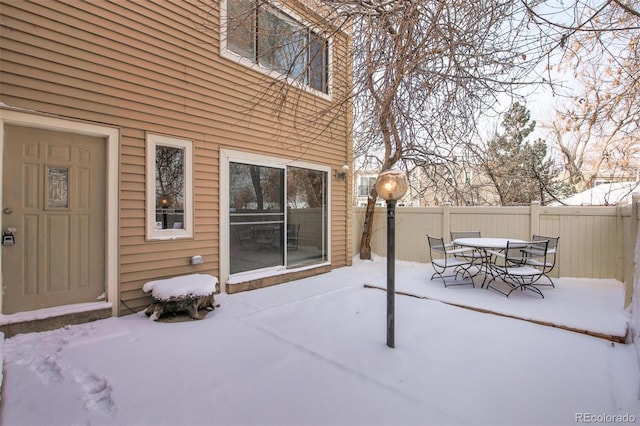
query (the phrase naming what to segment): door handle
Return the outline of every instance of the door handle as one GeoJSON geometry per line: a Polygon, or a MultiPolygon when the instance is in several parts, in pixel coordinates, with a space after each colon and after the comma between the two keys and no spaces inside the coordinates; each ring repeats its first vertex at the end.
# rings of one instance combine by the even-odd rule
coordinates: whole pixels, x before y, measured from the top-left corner
{"type": "Polygon", "coordinates": [[[2,240],[2,245],[5,246],[11,246],[15,245],[15,234],[17,230],[16,228],[12,227],[8,227],[3,231],[2,240]]]}
{"type": "Polygon", "coordinates": [[[3,212],[8,215],[13,213],[13,209],[11,207],[7,207],[5,208],[4,208],[3,212]]]}

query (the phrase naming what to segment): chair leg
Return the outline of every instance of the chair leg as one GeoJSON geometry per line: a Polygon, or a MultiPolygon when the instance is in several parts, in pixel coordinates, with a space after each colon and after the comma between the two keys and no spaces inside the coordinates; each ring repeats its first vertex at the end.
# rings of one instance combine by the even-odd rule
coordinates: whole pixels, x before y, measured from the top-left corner
{"type": "Polygon", "coordinates": [[[528,290],[538,294],[539,295],[543,298],[544,298],[544,296],[542,292],[535,286],[531,284],[520,284],[522,285],[514,286],[506,295],[507,299],[511,293],[519,288],[521,291],[528,290]]]}
{"type": "Polygon", "coordinates": [[[542,292],[534,285],[530,284],[524,286],[524,289],[531,291],[532,291],[538,294],[543,298],[544,298],[544,296],[542,292]]]}
{"type": "Polygon", "coordinates": [[[459,273],[464,280],[465,278],[465,273],[474,285],[472,277],[476,275],[471,275],[471,274],[469,270],[470,269],[472,265],[470,265],[465,268],[461,266],[459,266],[454,269],[455,273],[456,280],[459,273]]]}
{"type": "Polygon", "coordinates": [[[547,283],[538,283],[535,285],[544,286],[550,286],[553,288],[555,288],[555,285],[552,279],[545,273],[542,275],[549,281],[548,285],[547,283]]]}
{"type": "MultiPolygon", "coordinates": [[[[465,285],[469,284],[469,283],[465,283],[447,284],[445,277],[446,278],[452,278],[456,279],[461,272],[456,270],[454,275],[443,275],[444,269],[442,272],[436,271],[432,274],[431,279],[432,281],[436,276],[442,279],[445,288],[449,286],[461,285],[465,285]]],[[[465,272],[469,277],[470,283],[474,287],[475,289],[475,284],[471,276],[467,270],[463,268],[460,269],[463,269],[462,276],[463,281],[465,272]]]]}
{"type": "Polygon", "coordinates": [[[436,271],[431,277],[431,281],[432,280],[437,276],[441,279],[442,279],[444,286],[446,287],[447,285],[443,275],[442,274],[442,273],[436,271]]]}
{"type": "Polygon", "coordinates": [[[511,287],[510,291],[506,292],[497,287],[492,285],[495,281],[495,277],[492,277],[491,279],[486,285],[485,289],[487,290],[491,289],[507,297],[508,297],[511,292],[516,288],[509,283],[505,282],[505,284],[509,285],[509,287],[511,287]]]}
{"type": "Polygon", "coordinates": [[[495,286],[491,285],[495,280],[497,276],[493,276],[491,280],[487,283],[486,287],[487,291],[490,288],[508,298],[511,293],[519,288],[521,291],[528,290],[538,294],[544,299],[544,294],[531,282],[519,282],[517,279],[516,282],[512,282],[505,279],[501,278],[501,281],[510,286],[509,291],[504,291],[499,288],[495,286]]]}

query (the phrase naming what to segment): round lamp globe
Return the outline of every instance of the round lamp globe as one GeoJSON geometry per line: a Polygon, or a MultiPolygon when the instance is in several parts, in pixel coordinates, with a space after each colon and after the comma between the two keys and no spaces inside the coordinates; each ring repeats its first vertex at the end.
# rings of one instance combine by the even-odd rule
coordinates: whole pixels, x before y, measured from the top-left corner
{"type": "Polygon", "coordinates": [[[400,199],[406,192],[408,188],[407,180],[405,175],[402,171],[394,170],[388,170],[379,174],[375,184],[376,191],[381,198],[388,201],[394,201],[400,199]]]}

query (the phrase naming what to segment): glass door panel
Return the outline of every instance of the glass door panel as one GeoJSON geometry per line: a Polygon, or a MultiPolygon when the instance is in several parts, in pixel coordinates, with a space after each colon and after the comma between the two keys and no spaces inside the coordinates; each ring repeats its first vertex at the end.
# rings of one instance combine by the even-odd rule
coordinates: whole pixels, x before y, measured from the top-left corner
{"type": "Polygon", "coordinates": [[[284,265],[284,182],[285,170],[278,168],[231,162],[229,166],[230,180],[230,274],[265,268],[284,265]]]}
{"type": "Polygon", "coordinates": [[[287,170],[287,263],[288,267],[309,263],[327,262],[327,173],[315,170],[289,166],[287,170]]]}

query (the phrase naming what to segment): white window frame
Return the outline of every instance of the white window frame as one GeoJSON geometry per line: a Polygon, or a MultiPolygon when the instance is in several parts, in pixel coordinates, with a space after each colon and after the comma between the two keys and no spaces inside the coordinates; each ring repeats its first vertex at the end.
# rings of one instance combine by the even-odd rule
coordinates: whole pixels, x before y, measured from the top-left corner
{"type": "Polygon", "coordinates": [[[149,240],[167,240],[187,238],[192,238],[194,230],[193,221],[193,141],[155,134],[148,133],[146,136],[146,238],[149,240]],[[184,149],[185,156],[184,185],[184,221],[182,229],[164,229],[160,230],[156,229],[156,148],[158,145],[184,149]]]}
{"type": "Polygon", "coordinates": [[[370,194],[371,190],[374,186],[369,184],[371,179],[373,179],[375,185],[375,181],[377,178],[377,176],[371,175],[363,175],[358,177],[358,184],[359,182],[357,189],[359,198],[360,197],[368,197],[370,194]],[[365,195],[360,193],[360,188],[364,185],[363,181],[366,182],[367,188],[368,189],[365,195]]]}
{"type": "MultiPolygon", "coordinates": [[[[328,52],[327,53],[327,93],[316,89],[305,83],[290,77],[268,68],[228,49],[227,44],[227,0],[222,0],[220,10],[220,55],[225,58],[229,59],[242,65],[256,70],[275,79],[279,79],[286,78],[287,83],[328,101],[332,101],[333,75],[333,37],[326,38],[328,52]]],[[[302,25],[318,34],[322,33],[318,26],[310,23],[298,15],[291,9],[276,1],[271,1],[269,4],[302,25]]]]}

